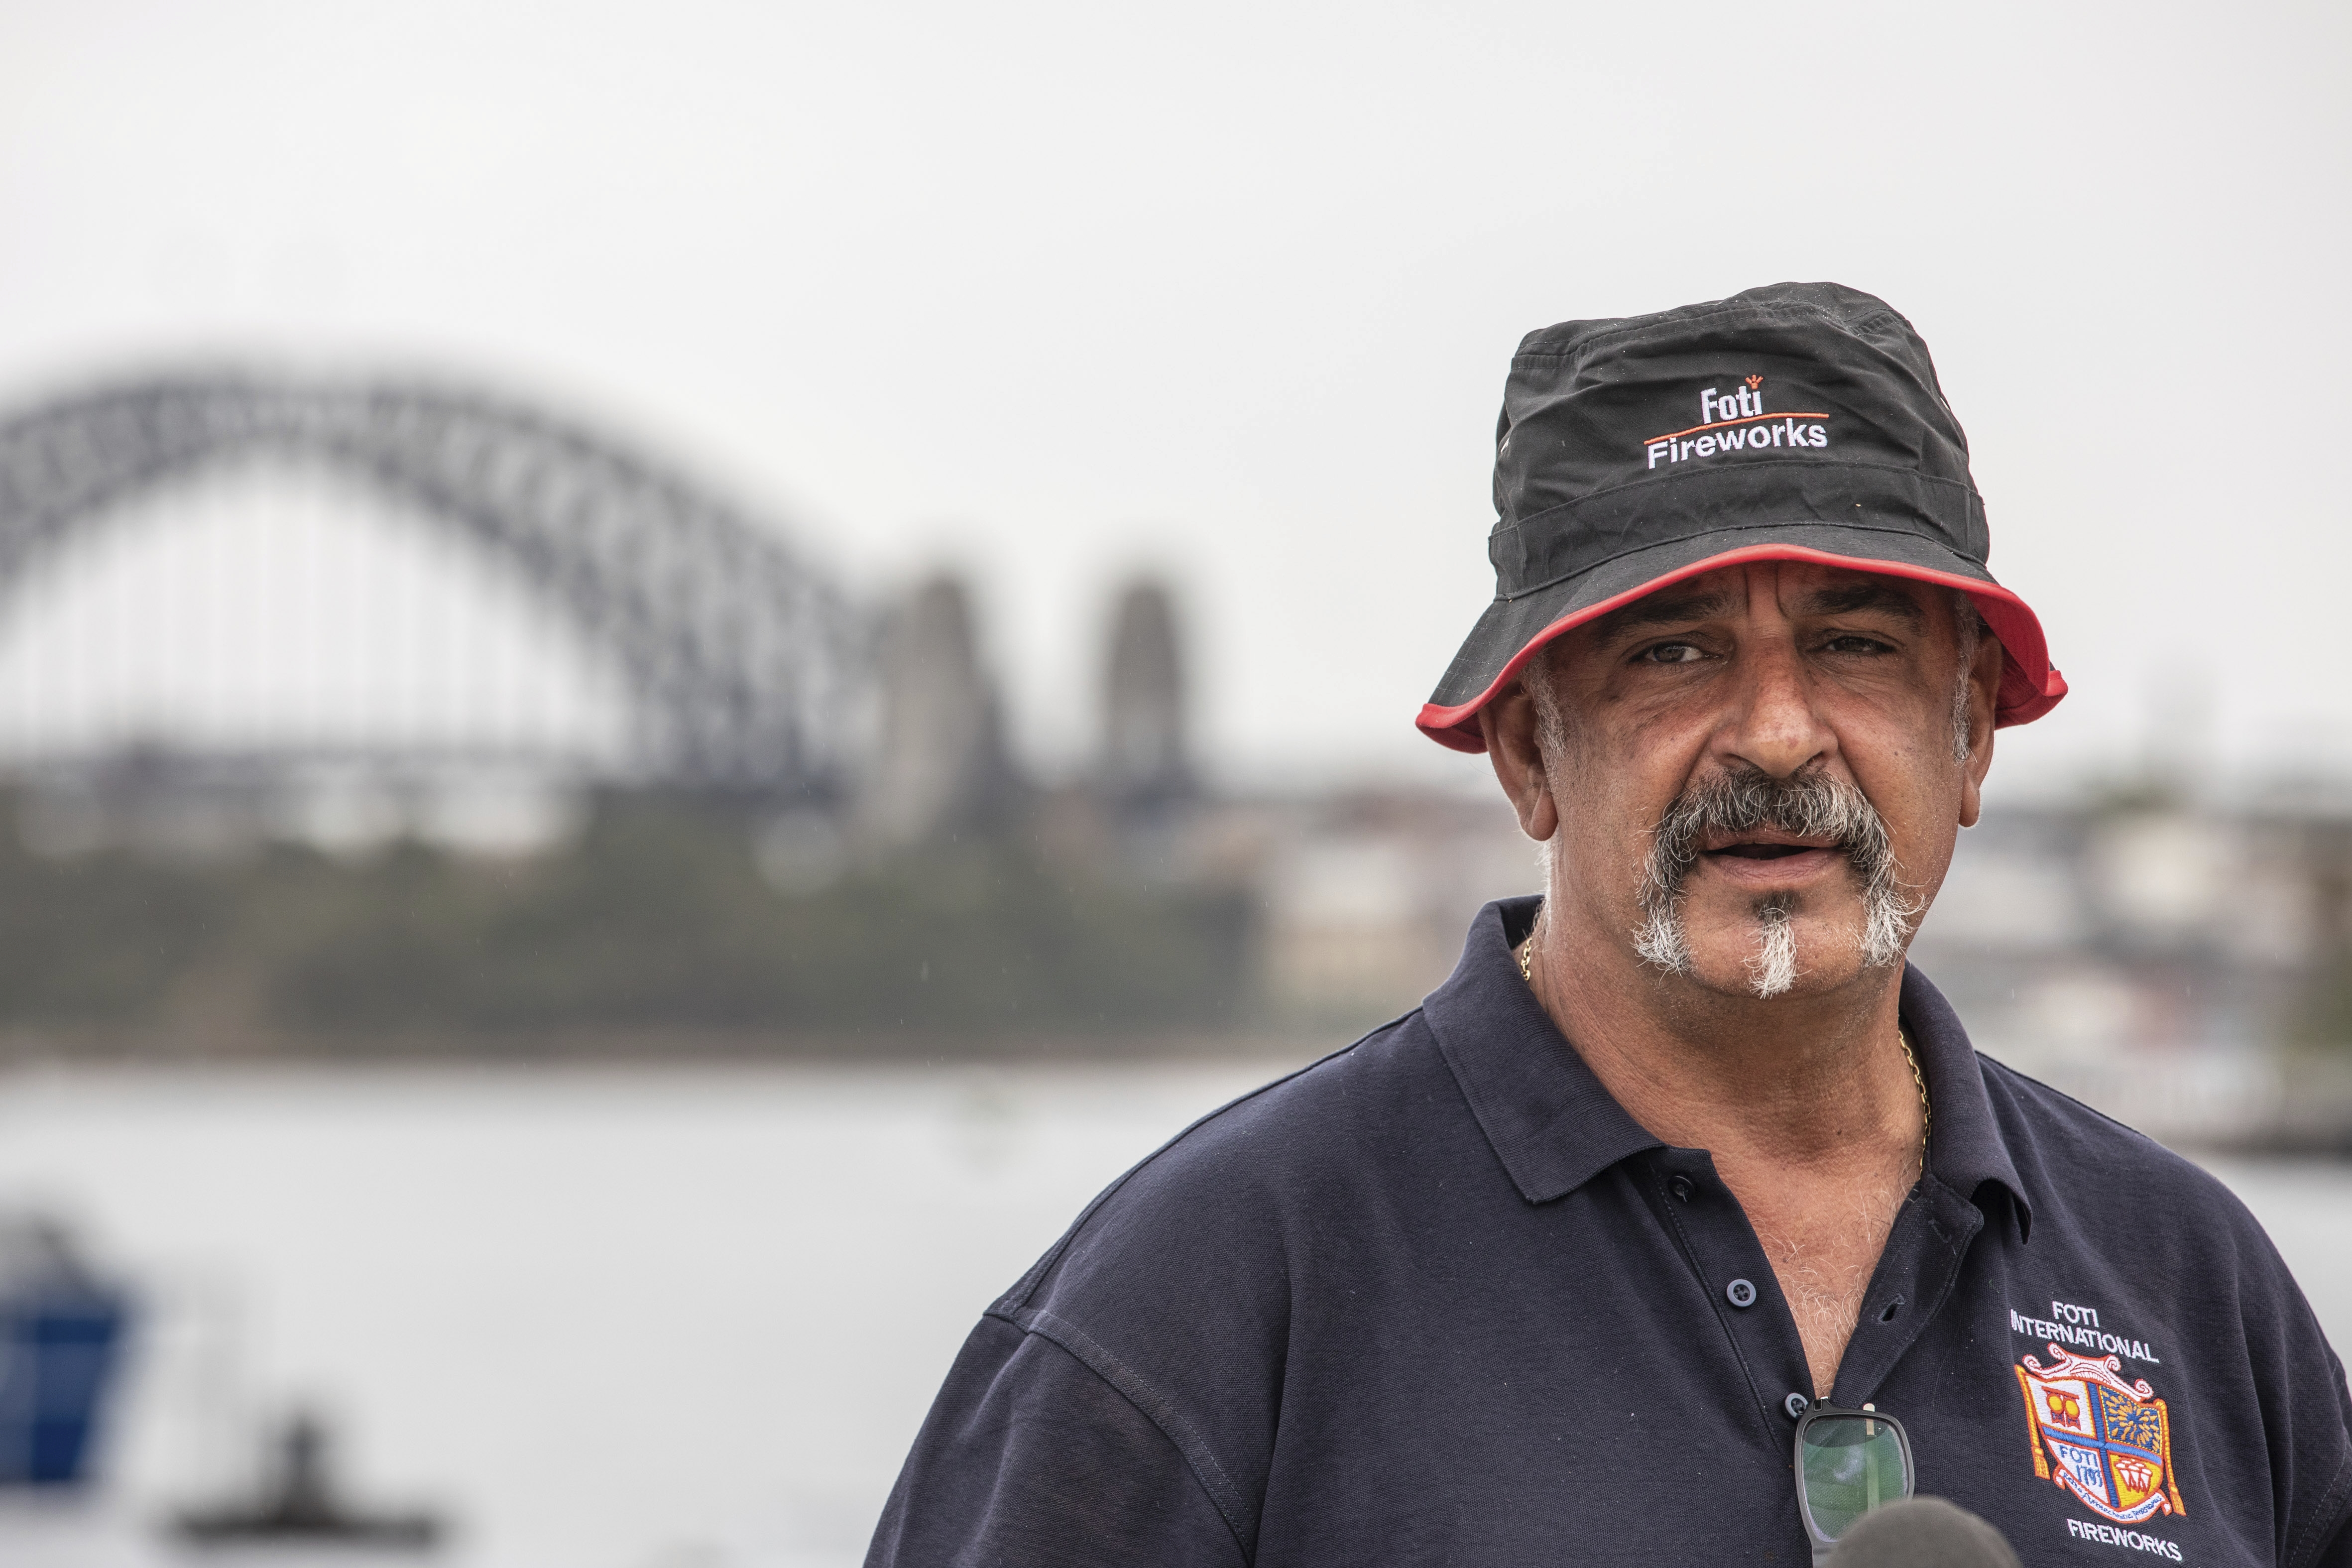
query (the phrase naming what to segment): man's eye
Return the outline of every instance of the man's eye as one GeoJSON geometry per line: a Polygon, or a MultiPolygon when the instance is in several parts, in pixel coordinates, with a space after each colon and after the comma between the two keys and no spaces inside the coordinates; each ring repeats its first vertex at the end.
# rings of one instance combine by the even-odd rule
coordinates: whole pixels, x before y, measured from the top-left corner
{"type": "Polygon", "coordinates": [[[1892,651],[1890,646],[1877,638],[1858,634],[1846,634],[1832,638],[1824,645],[1824,651],[1843,654],[1875,654],[1892,651]]]}
{"type": "Polygon", "coordinates": [[[1698,661],[1705,655],[1696,646],[1685,642],[1668,642],[1649,647],[1637,656],[1637,661],[1658,664],[1680,664],[1698,661]]]}

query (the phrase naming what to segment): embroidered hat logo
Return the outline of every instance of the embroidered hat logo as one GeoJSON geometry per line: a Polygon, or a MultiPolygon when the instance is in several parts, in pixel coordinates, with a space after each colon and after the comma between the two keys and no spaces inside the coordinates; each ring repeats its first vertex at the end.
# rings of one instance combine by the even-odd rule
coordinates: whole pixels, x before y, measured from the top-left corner
{"type": "Polygon", "coordinates": [[[1769,412],[1765,410],[1761,374],[1749,374],[1727,395],[1712,386],[1700,392],[1700,423],[1685,429],[1653,437],[1645,444],[1647,468],[1707,458],[1736,450],[1772,447],[1826,447],[1829,444],[1826,422],[1832,416],[1822,412],[1769,412]]]}

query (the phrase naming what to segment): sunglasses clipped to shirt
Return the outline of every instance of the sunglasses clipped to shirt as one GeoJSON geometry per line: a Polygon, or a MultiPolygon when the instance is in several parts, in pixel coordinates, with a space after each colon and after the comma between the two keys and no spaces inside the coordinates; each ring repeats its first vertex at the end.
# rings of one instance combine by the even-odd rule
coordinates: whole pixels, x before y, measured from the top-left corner
{"type": "Polygon", "coordinates": [[[1849,1410],[1814,1404],[1799,1417],[1795,1436],[1794,1468],[1800,1510],[1818,1564],[1854,1524],[1875,1508],[1909,1498],[1915,1488],[1915,1467],[1907,1435],[1898,1420],[1871,1409],[1849,1410]]]}

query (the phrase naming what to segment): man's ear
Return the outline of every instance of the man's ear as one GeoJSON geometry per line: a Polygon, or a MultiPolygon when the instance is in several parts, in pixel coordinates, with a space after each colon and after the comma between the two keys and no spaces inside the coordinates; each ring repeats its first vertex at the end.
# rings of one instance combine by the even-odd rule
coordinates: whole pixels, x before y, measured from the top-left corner
{"type": "Polygon", "coordinates": [[[1522,684],[1515,684],[1479,710],[1477,717],[1491,764],[1505,793],[1513,805],[1524,832],[1538,841],[1549,840],[1559,826],[1559,815],[1538,741],[1538,728],[1534,701],[1522,684]]]}
{"type": "Polygon", "coordinates": [[[1998,638],[1989,634],[1980,637],[1971,671],[1968,727],[1969,753],[1963,764],[1963,789],[1958,819],[1960,827],[1973,827],[1981,815],[1981,785],[1989,773],[1994,749],[1996,697],[2007,657],[1998,638]]]}

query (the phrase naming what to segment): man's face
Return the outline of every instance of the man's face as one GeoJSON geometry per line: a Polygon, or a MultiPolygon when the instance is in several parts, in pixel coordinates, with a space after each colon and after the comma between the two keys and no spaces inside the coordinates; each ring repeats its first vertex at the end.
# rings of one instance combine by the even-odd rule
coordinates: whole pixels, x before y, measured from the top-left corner
{"type": "Polygon", "coordinates": [[[1974,662],[1958,754],[1954,705],[1963,679],[1961,630],[1949,591],[1908,580],[1800,563],[1759,563],[1721,570],[1667,587],[1559,640],[1542,665],[1557,724],[1537,726],[1526,701],[1496,721],[1538,728],[1537,784],[1558,814],[1553,895],[1559,918],[1591,933],[1635,942],[1643,956],[1708,990],[1765,995],[1829,991],[1894,958],[1945,875],[1958,826],[1972,820],[1990,748],[1991,696],[2000,664],[1990,637],[1974,662]]]}

